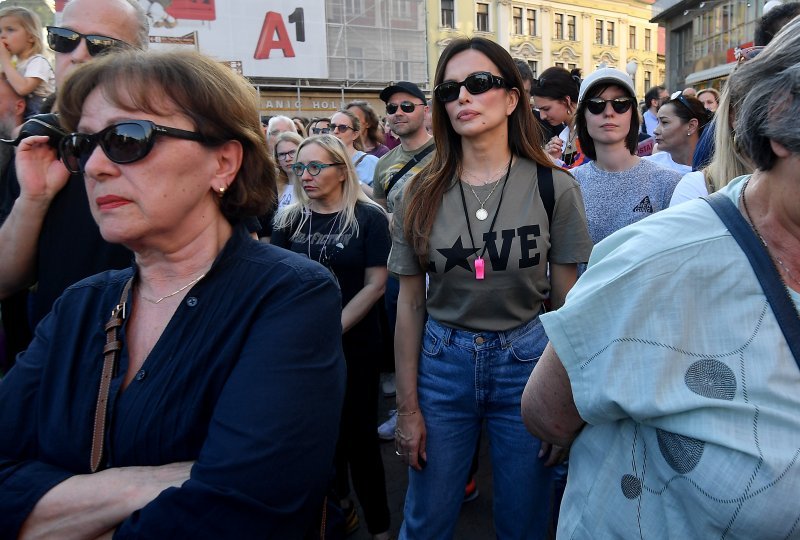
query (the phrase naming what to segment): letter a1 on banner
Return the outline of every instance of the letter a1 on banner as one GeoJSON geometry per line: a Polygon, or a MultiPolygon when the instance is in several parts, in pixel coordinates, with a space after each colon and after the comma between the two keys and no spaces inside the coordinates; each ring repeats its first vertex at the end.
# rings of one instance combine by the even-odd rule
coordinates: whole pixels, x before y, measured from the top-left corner
{"type": "MultiPolygon", "coordinates": [[[[254,57],[256,59],[270,59],[270,52],[274,49],[281,49],[284,58],[296,57],[290,39],[284,25],[282,16],[278,13],[270,11],[266,14],[258,42],[254,57]]],[[[297,9],[302,13],[302,8],[297,9]]]]}

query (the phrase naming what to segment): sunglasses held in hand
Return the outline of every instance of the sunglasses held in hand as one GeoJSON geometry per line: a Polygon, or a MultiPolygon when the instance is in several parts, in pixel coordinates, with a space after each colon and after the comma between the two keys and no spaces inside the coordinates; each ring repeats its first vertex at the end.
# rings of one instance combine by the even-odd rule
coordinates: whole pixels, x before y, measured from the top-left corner
{"type": "Polygon", "coordinates": [[[49,136],[48,144],[54,148],[59,148],[61,141],[67,134],[60,126],[57,115],[49,113],[32,116],[26,121],[23,124],[16,139],[0,139],[0,143],[16,146],[25,138],[31,136],[49,136]]]}
{"type": "Polygon", "coordinates": [[[111,125],[94,134],[72,133],[63,138],[60,145],[61,159],[68,170],[73,173],[81,173],[98,144],[110,161],[119,164],[128,164],[143,159],[152,149],[155,143],[156,136],[164,136],[200,142],[204,144],[218,144],[222,141],[210,139],[200,133],[159,125],[147,120],[125,120],[111,125]]]}
{"type": "Polygon", "coordinates": [[[470,75],[460,82],[450,81],[444,82],[436,86],[434,90],[435,97],[441,102],[446,103],[458,99],[461,87],[464,86],[470,94],[475,95],[482,94],[494,88],[501,88],[506,86],[504,79],[489,72],[477,72],[470,75]]]}

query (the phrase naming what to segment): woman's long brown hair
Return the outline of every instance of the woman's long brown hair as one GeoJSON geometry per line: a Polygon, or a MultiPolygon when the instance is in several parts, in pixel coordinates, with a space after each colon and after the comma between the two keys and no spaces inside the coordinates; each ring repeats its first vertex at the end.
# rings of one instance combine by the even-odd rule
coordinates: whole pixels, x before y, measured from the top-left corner
{"type": "MultiPolygon", "coordinates": [[[[444,194],[461,172],[463,153],[460,136],[455,131],[450,123],[444,104],[433,98],[432,124],[436,150],[430,163],[408,183],[406,193],[407,201],[403,224],[404,234],[420,260],[423,267],[427,266],[430,233],[444,194]]],[[[521,98],[508,119],[508,143],[512,154],[532,160],[543,166],[556,168],[543,149],[544,135],[532,113],[523,88],[520,74],[508,52],[499,45],[487,39],[475,37],[454,40],[444,50],[438,62],[434,84],[441,84],[444,80],[444,74],[448,63],[453,56],[468,49],[473,49],[483,54],[496,65],[506,84],[506,91],[516,90],[521,98]]]]}

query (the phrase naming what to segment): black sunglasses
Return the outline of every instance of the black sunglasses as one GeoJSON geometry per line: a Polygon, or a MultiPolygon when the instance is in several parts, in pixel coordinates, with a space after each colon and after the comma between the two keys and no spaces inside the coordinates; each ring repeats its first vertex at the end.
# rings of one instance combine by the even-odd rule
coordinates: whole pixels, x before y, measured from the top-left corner
{"type": "Polygon", "coordinates": [[[158,125],[149,120],[125,120],[113,124],[94,134],[88,134],[76,132],[65,136],[62,140],[60,148],[62,162],[71,173],[81,173],[98,144],[111,162],[119,164],[128,164],[142,159],[147,156],[154,146],[156,136],[160,135],[200,142],[206,144],[212,144],[220,142],[211,140],[199,133],[175,128],[158,125]]]}
{"type": "Polygon", "coordinates": [[[347,125],[341,124],[335,124],[331,123],[330,125],[329,123],[329,129],[334,132],[339,133],[343,133],[350,129],[354,131],[357,131],[352,127],[347,125]]]}
{"type": "Polygon", "coordinates": [[[415,103],[407,101],[404,101],[399,104],[386,103],[386,112],[391,115],[396,113],[399,107],[403,112],[408,113],[412,113],[417,106],[425,106],[425,104],[419,103],[415,103]]]}
{"type": "Polygon", "coordinates": [[[70,29],[52,26],[47,26],[47,37],[49,47],[54,51],[60,53],[69,53],[75,50],[80,43],[81,39],[85,39],[88,51],[91,56],[96,56],[109,50],[121,48],[128,48],[131,46],[123,41],[103,35],[85,35],[70,29]]]}
{"type": "Polygon", "coordinates": [[[492,74],[488,72],[477,72],[470,75],[460,82],[450,81],[444,82],[436,86],[434,90],[435,97],[441,102],[446,103],[458,99],[461,87],[464,86],[470,94],[475,95],[487,92],[493,88],[503,88],[506,84],[503,78],[492,74]]]}
{"type": "Polygon", "coordinates": [[[614,111],[618,114],[622,114],[630,110],[634,103],[633,98],[627,97],[619,97],[617,98],[607,100],[599,98],[593,98],[586,100],[586,107],[589,112],[595,115],[601,115],[606,109],[607,102],[611,104],[614,111]]]}
{"type": "Polygon", "coordinates": [[[329,127],[321,128],[314,127],[313,129],[312,127],[312,133],[316,135],[323,134],[329,134],[331,130],[329,127]]]}
{"type": "Polygon", "coordinates": [[[31,136],[49,136],[48,144],[54,148],[58,148],[62,139],[68,134],[60,127],[57,115],[49,113],[31,116],[28,120],[24,122],[20,128],[19,133],[16,139],[0,139],[0,143],[16,146],[25,138],[31,136]]]}

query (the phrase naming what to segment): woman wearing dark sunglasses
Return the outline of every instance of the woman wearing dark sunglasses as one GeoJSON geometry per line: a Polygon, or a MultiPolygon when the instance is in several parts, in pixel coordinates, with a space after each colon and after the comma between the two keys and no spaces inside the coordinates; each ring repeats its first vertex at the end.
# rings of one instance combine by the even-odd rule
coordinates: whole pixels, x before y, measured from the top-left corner
{"type": "Polygon", "coordinates": [[[711,119],[711,115],[700,101],[694,97],[684,96],[680,90],[672,94],[669,100],[660,107],[657,114],[659,123],[654,132],[657,151],[652,155],[644,158],[664,167],[672,169],[682,174],[691,172],[692,158],[697,144],[704,129],[711,119]]]}
{"type": "MultiPolygon", "coordinates": [[[[348,524],[357,525],[358,520],[354,502],[349,499],[351,475],[355,492],[362,507],[369,532],[377,540],[387,540],[390,521],[383,465],[376,432],[379,371],[379,358],[382,353],[376,303],[382,299],[388,274],[386,266],[390,244],[387,216],[381,207],[369,199],[363,191],[343,144],[334,135],[321,135],[308,138],[299,146],[294,171],[299,180],[295,203],[284,208],[276,218],[272,243],[317,261],[328,268],[341,286],[341,342],[347,364],[347,387],[335,462],[336,488],[348,524]]],[[[312,326],[309,335],[315,340],[319,338],[312,326]]]]}
{"type": "Polygon", "coordinates": [[[558,169],[544,152],[533,114],[525,100],[521,77],[511,57],[502,47],[484,38],[455,39],[443,52],[436,70],[433,106],[433,132],[437,151],[431,163],[410,181],[393,220],[393,245],[388,268],[400,276],[395,346],[397,394],[396,454],[410,466],[401,538],[452,538],[478,435],[485,420],[490,439],[494,480],[494,522],[498,538],[544,538],[547,531],[553,466],[564,458],[564,454],[527,435],[519,414],[523,387],[547,341],[537,317],[548,294],[554,307],[560,306],[577,276],[577,263],[586,262],[591,248],[579,187],[569,175],[558,169]],[[426,272],[431,281],[426,298],[426,272]]]}
{"type": "Polygon", "coordinates": [[[571,171],[580,185],[583,194],[590,234],[595,244],[613,232],[667,207],[675,187],[681,177],[680,173],[660,167],[636,156],[640,121],[633,82],[628,75],[617,69],[605,68],[596,71],[587,77],[581,85],[576,117],[576,129],[583,151],[591,161],[571,171]]]}
{"type": "MultiPolygon", "coordinates": [[[[274,199],[274,166],[261,130],[255,93],[248,83],[217,62],[193,52],[146,53],[130,51],[100,58],[76,70],[63,85],[59,103],[61,124],[71,132],[59,147],[65,165],[84,174],[88,204],[104,239],[127,246],[134,254],[133,267],[95,275],[68,288],[37,328],[35,339],[0,384],[0,505],[0,528],[6,536],[109,537],[276,538],[300,538],[319,511],[333,456],[344,387],[344,364],[339,347],[338,288],[325,270],[296,255],[251,239],[242,220],[262,214],[274,199]],[[305,329],[312,327],[317,339],[310,343],[305,329]]],[[[28,137],[18,147],[17,167],[28,176],[54,174],[61,168],[45,137],[28,137]]]]}
{"type": "Polygon", "coordinates": [[[331,116],[330,129],[332,134],[342,141],[351,160],[365,193],[372,197],[372,185],[375,167],[379,158],[363,151],[363,148],[360,135],[362,128],[359,118],[352,111],[344,109],[336,112],[331,116]]]}

